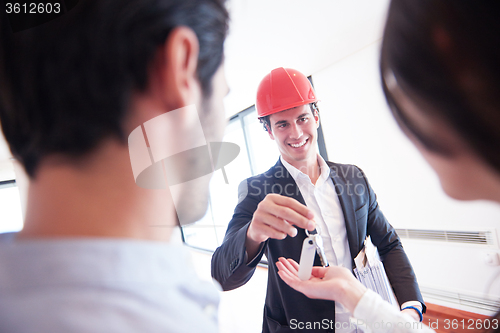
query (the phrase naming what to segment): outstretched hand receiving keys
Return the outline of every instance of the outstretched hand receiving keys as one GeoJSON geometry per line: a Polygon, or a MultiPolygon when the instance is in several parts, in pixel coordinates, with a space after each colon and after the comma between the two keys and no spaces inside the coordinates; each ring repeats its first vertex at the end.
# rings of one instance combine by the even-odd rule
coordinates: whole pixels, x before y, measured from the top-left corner
{"type": "Polygon", "coordinates": [[[366,290],[366,289],[354,276],[348,269],[336,266],[324,267],[315,266],[312,270],[312,274],[309,280],[303,281],[299,279],[298,274],[299,264],[292,259],[287,259],[280,257],[277,263],[278,273],[282,280],[294,289],[313,299],[321,299],[337,301],[341,303],[352,313],[354,309],[366,290]]]}

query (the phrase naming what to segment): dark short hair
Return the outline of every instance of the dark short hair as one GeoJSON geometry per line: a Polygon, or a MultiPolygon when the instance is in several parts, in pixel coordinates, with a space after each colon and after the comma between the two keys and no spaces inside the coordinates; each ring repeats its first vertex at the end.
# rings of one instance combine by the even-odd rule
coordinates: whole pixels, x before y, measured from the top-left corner
{"type": "MultiPolygon", "coordinates": [[[[260,122],[263,126],[264,130],[269,132],[270,131],[272,132],[270,120],[270,115],[266,115],[268,116],[260,117],[258,118],[260,122]]],[[[311,113],[314,115],[315,111],[319,116],[319,109],[316,102],[312,103],[309,103],[311,109],[311,113]]]]}
{"type": "Polygon", "coordinates": [[[489,164],[500,172],[500,156],[498,149],[500,141],[500,21],[498,17],[500,2],[478,2],[462,0],[392,0],[383,37],[380,67],[384,92],[395,118],[403,129],[410,132],[425,146],[429,149],[442,154],[453,154],[454,150],[449,143],[439,141],[431,135],[426,135],[407,118],[389,91],[386,82],[388,73],[394,78],[398,86],[409,95],[415,97],[430,107],[419,105],[423,112],[430,116],[445,122],[453,129],[489,164]]]}
{"type": "Polygon", "coordinates": [[[223,60],[223,45],[227,32],[228,14],[223,0],[81,0],[76,7],[60,17],[37,27],[15,33],[10,29],[5,12],[0,13],[0,119],[3,131],[14,157],[22,163],[30,177],[34,177],[38,165],[45,156],[56,153],[79,157],[92,150],[105,138],[115,136],[125,143],[127,133],[123,133],[122,122],[128,108],[132,92],[146,89],[150,67],[156,52],[176,26],[190,27],[198,37],[200,47],[197,74],[205,97],[211,95],[211,79],[223,60]]]}

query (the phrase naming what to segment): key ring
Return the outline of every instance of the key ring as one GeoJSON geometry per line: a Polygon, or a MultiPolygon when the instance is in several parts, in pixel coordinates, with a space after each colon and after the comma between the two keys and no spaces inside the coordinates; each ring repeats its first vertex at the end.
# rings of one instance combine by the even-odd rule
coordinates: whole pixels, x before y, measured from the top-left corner
{"type": "MultiPolygon", "coordinates": [[[[315,231],[316,232],[311,234],[312,235],[320,234],[321,233],[321,229],[319,225],[317,224],[315,229],[311,232],[313,232],[315,231]]],[[[309,230],[305,229],[305,233],[308,238],[310,235],[310,233],[309,230]]]]}

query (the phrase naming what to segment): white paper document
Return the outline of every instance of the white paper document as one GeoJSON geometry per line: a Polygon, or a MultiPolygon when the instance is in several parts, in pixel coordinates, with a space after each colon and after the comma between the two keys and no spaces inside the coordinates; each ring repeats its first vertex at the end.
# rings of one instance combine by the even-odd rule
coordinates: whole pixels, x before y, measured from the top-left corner
{"type": "Polygon", "coordinates": [[[356,268],[354,268],[354,272],[358,280],[366,287],[377,293],[385,300],[394,306],[399,309],[399,305],[397,301],[387,276],[382,262],[377,249],[371,241],[370,236],[366,237],[364,247],[359,253],[354,260],[355,262],[356,268]]]}

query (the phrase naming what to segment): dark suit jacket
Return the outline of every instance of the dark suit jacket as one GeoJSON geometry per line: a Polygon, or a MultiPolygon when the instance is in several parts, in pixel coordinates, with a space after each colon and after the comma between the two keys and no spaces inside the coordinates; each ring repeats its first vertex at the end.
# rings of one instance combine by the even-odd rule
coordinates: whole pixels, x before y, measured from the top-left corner
{"type": "MultiPolygon", "coordinates": [[[[247,179],[239,185],[239,201],[228,227],[223,243],[215,252],[212,258],[212,275],[221,285],[224,290],[234,289],[246,283],[252,276],[256,266],[264,253],[269,261],[267,294],[264,309],[263,332],[296,332],[301,330],[293,329],[297,323],[318,322],[326,329],[314,330],[316,332],[333,332],[335,317],[335,305],[333,301],[313,300],[294,290],[284,283],[278,275],[275,263],[279,257],[292,258],[299,262],[303,241],[306,236],[304,229],[298,228],[298,236],[288,237],[283,240],[268,239],[255,259],[247,265],[245,242],[247,230],[257,206],[268,193],[276,193],[294,198],[303,204],[304,200],[294,180],[279,159],[275,166],[264,173],[247,179]]],[[[361,170],[356,166],[327,162],[331,170],[330,176],[333,181],[344,215],[350,252],[353,259],[362,248],[365,237],[369,234],[373,243],[378,249],[385,266],[386,271],[400,305],[408,300],[418,300],[425,307],[413,270],[403,249],[399,238],[392,226],[387,222],[378,205],[375,194],[361,170]]],[[[315,265],[320,265],[319,258],[316,254],[315,265]]]]}

